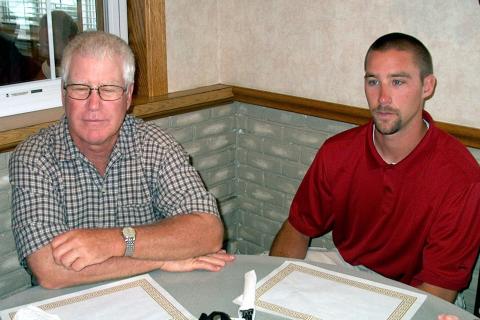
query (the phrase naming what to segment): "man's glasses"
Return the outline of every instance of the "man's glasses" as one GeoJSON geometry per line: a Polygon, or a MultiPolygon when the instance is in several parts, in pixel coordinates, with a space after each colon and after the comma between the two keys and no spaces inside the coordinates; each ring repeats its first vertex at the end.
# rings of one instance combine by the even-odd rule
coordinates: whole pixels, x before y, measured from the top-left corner
{"type": "Polygon", "coordinates": [[[76,100],[86,100],[91,94],[92,90],[97,90],[100,98],[105,101],[112,101],[120,99],[127,88],[115,85],[101,85],[97,87],[91,87],[87,85],[83,84],[69,84],[64,86],[68,96],[69,97],[76,100]]]}

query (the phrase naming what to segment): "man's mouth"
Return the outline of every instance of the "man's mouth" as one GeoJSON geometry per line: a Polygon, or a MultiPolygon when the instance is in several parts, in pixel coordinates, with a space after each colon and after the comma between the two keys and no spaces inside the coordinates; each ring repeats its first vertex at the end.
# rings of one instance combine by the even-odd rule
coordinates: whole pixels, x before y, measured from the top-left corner
{"type": "Polygon", "coordinates": [[[83,121],[90,124],[99,124],[105,122],[105,120],[99,119],[84,119],[83,121]]]}
{"type": "Polygon", "coordinates": [[[393,116],[397,115],[397,114],[396,110],[390,107],[377,107],[373,112],[375,116],[382,118],[390,117],[393,116]]]}

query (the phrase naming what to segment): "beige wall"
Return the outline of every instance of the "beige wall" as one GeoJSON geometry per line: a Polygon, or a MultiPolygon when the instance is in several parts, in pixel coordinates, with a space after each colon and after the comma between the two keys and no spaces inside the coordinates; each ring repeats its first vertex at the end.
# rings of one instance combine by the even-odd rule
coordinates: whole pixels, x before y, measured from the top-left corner
{"type": "Polygon", "coordinates": [[[219,83],[218,58],[218,30],[217,15],[218,13],[216,0],[165,0],[167,49],[168,77],[168,86],[169,92],[172,92],[194,88],[207,85],[219,83]]]}
{"type": "Polygon", "coordinates": [[[435,96],[426,105],[436,120],[480,128],[480,88],[478,84],[478,73],[480,69],[480,7],[477,0],[440,1],[436,0],[410,1],[360,0],[348,1],[326,0],[200,0],[166,0],[168,75],[170,92],[221,82],[349,105],[367,107],[363,92],[363,58],[368,46],[380,35],[394,31],[409,33],[421,39],[432,53],[435,71],[439,80],[435,96]]]}

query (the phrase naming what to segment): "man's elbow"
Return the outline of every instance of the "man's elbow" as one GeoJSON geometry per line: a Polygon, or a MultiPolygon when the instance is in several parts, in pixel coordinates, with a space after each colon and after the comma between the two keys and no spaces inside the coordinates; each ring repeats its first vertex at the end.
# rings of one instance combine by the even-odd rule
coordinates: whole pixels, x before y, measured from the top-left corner
{"type": "Polygon", "coordinates": [[[72,285],[68,283],[65,279],[62,279],[57,276],[52,274],[48,274],[36,273],[35,278],[36,276],[37,283],[42,287],[48,289],[60,289],[68,287],[72,285]]]}
{"type": "Polygon", "coordinates": [[[48,289],[59,289],[71,286],[75,283],[71,283],[72,279],[71,275],[65,274],[64,270],[60,270],[48,257],[45,257],[44,252],[37,252],[26,258],[28,266],[32,273],[37,283],[42,287],[48,289]]]}
{"type": "Polygon", "coordinates": [[[203,217],[205,220],[205,226],[206,232],[205,230],[206,238],[205,236],[207,246],[208,246],[207,250],[210,252],[216,252],[220,250],[223,246],[224,234],[224,226],[220,218],[214,215],[210,214],[204,214],[203,217]]]}
{"type": "Polygon", "coordinates": [[[224,226],[220,219],[217,219],[217,224],[215,228],[212,233],[213,233],[212,238],[212,252],[216,252],[220,250],[221,249],[223,245],[224,235],[224,226]]]}
{"type": "Polygon", "coordinates": [[[61,289],[66,287],[68,287],[58,282],[48,280],[38,279],[38,284],[42,287],[46,289],[61,289]]]}

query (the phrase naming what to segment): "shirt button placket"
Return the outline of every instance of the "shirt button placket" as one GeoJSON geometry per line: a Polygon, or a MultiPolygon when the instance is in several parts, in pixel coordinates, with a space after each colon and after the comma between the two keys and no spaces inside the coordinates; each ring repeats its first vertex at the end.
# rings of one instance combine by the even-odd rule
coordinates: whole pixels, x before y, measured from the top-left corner
{"type": "Polygon", "coordinates": [[[386,214],[391,214],[392,211],[394,207],[394,184],[392,174],[393,166],[388,165],[390,166],[386,166],[383,170],[383,192],[382,211],[386,214]]]}

